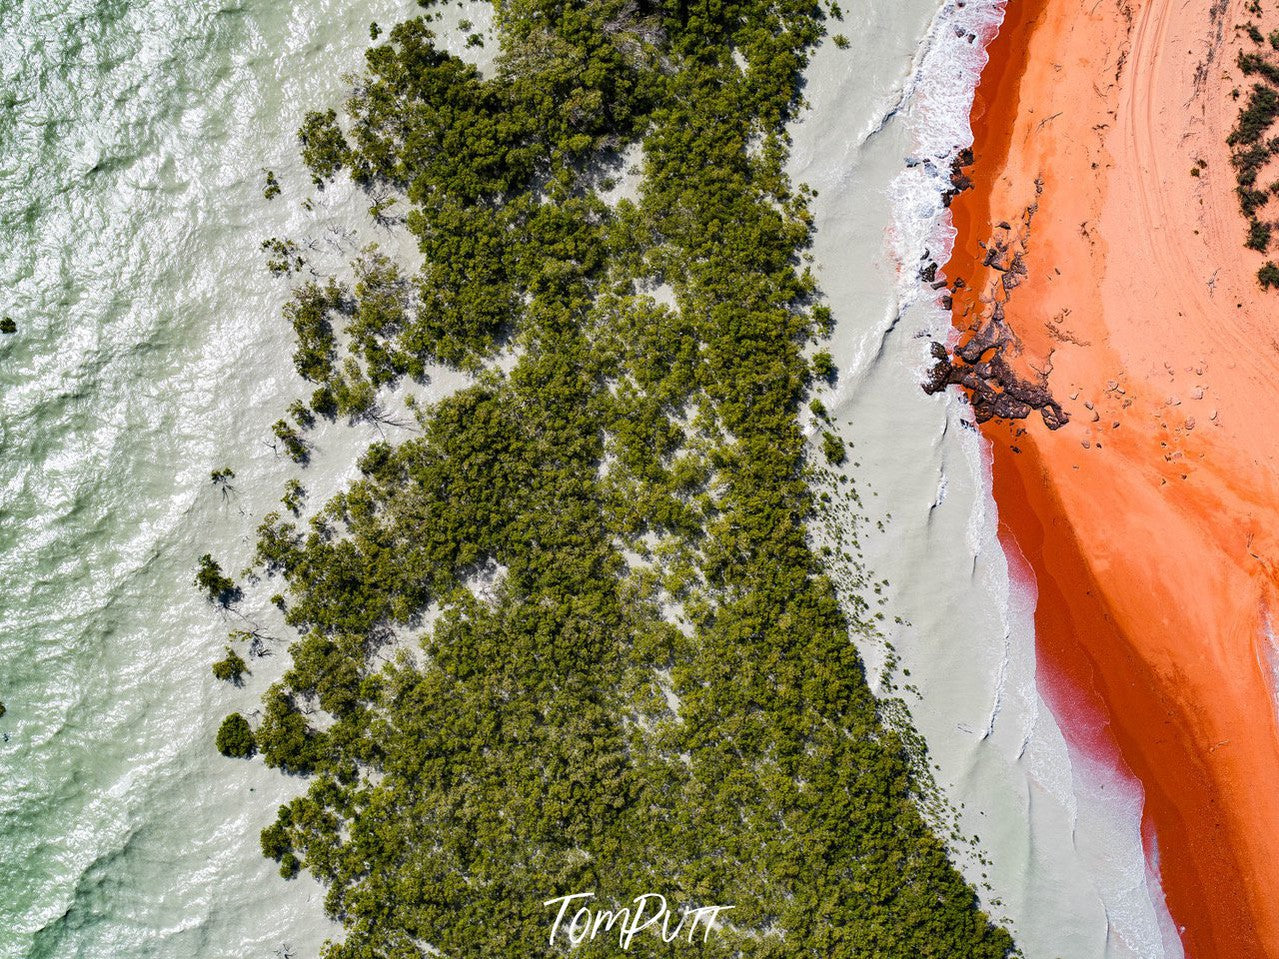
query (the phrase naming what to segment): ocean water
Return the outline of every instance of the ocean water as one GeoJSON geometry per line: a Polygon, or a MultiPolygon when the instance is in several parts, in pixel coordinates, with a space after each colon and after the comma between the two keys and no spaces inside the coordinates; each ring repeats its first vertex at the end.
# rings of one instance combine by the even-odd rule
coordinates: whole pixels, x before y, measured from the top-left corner
{"type": "MultiPolygon", "coordinates": [[[[343,72],[358,67],[372,18],[388,24],[414,12],[410,0],[226,0],[0,0],[0,308],[20,329],[0,342],[0,694],[9,711],[0,723],[0,957],[260,957],[311,954],[333,929],[323,917],[319,889],[307,878],[286,884],[257,852],[257,833],[298,784],[254,764],[225,761],[212,748],[216,724],[230,709],[251,709],[254,694],[214,682],[209,670],[229,629],[244,625],[214,613],[190,585],[197,555],[210,548],[233,574],[248,560],[248,536],[293,469],[268,446],[269,426],[299,389],[279,308],[287,290],[267,275],[257,243],[271,235],[308,236],[333,256],[352,243],[342,232],[365,214],[357,198],[329,191],[309,214],[300,205],[310,186],[298,167],[293,135],[305,107],[340,101],[343,72]],[[286,196],[264,202],[262,167],[279,169],[286,196]],[[234,467],[236,490],[224,497],[209,481],[211,468],[234,467]]],[[[334,452],[304,479],[316,490],[338,484],[359,436],[339,430],[319,441],[334,452]]],[[[279,655],[254,662],[258,673],[280,669],[279,655]]]]}
{"type": "MultiPolygon", "coordinates": [[[[278,641],[242,691],[212,680],[227,630],[256,625],[283,638],[267,604],[247,602],[241,618],[213,611],[190,585],[198,555],[210,550],[232,574],[248,562],[256,519],[274,506],[286,478],[299,475],[315,505],[351,478],[356,453],[377,431],[334,426],[319,430],[314,464],[303,473],[271,448],[269,426],[302,389],[289,363],[290,336],[278,313],[288,285],[267,275],[257,244],[270,235],[297,237],[318,266],[333,267],[370,239],[411,258],[405,236],[373,227],[361,198],[339,187],[315,194],[299,167],[292,133],[306,108],[340,102],[344,72],[358,68],[372,19],[388,25],[417,11],[411,0],[69,0],[0,0],[0,313],[17,321],[19,334],[0,338],[0,672],[0,856],[0,958],[222,959],[312,955],[336,929],[322,916],[322,891],[306,876],[286,883],[257,851],[257,832],[302,784],[260,766],[218,757],[211,742],[223,714],[254,709],[260,688],[284,666],[278,641]],[[285,194],[268,204],[261,195],[264,167],[276,169],[285,194]],[[237,476],[225,494],[210,483],[209,471],[229,465],[237,476]]],[[[817,264],[841,327],[834,348],[844,373],[835,405],[886,528],[868,543],[871,565],[892,580],[890,612],[911,623],[891,636],[926,697],[913,709],[941,767],[939,779],[993,865],[964,861],[1034,956],[1157,955],[1158,919],[1128,797],[1119,815],[1094,794],[1105,773],[1073,766],[1034,689],[1030,605],[993,538],[994,513],[977,438],[963,429],[961,404],[917,390],[921,336],[946,328],[901,263],[948,239],[933,180],[898,180],[905,156],[953,149],[962,140],[980,49],[954,45],[954,0],[867,0],[846,12],[850,51],[823,45],[805,91],[813,109],[795,129],[794,175],[819,186],[817,264]]],[[[447,20],[491,24],[488,5],[448,5],[447,20]]],[[[964,16],[994,16],[999,4],[974,0],[964,16]]],[[[427,393],[456,385],[438,377],[427,393]]]]}

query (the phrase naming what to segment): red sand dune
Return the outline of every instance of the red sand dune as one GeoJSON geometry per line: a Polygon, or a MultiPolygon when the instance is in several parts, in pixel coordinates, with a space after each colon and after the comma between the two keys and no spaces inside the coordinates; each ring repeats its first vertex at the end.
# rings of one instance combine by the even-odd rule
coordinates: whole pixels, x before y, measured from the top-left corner
{"type": "MultiPolygon", "coordinates": [[[[995,494],[1006,544],[1016,543],[1036,573],[1040,683],[1076,748],[1107,754],[1144,787],[1146,836],[1154,835],[1168,906],[1192,959],[1279,957],[1279,758],[1274,691],[1279,655],[1268,634],[1269,617],[1279,613],[1279,292],[1261,292],[1254,275],[1265,257],[1243,248],[1245,231],[1225,141],[1240,107],[1230,90],[1249,88],[1234,65],[1237,48],[1259,49],[1232,28],[1252,19],[1241,0],[1011,0],[974,105],[975,187],[952,204],[959,235],[947,275],[963,277],[972,289],[955,300],[956,325],[962,330],[1000,301],[1017,339],[1013,364],[1029,374],[1046,371],[1048,386],[1072,419],[1052,432],[1038,418],[983,427],[995,450],[995,494]],[[1027,276],[1006,294],[999,274],[980,266],[993,237],[1022,251],[1027,276]]],[[[1269,9],[1261,23],[1267,32],[1279,24],[1269,9]]]]}

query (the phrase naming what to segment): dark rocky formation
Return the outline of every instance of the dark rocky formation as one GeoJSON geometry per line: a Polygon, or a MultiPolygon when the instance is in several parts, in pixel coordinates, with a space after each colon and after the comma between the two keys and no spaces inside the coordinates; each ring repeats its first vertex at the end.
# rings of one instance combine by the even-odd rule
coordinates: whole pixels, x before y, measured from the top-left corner
{"type": "Polygon", "coordinates": [[[982,423],[994,418],[1011,419],[1025,419],[1035,410],[1039,410],[1045,424],[1052,431],[1068,423],[1068,416],[1055,400],[1045,384],[1031,382],[1018,376],[1002,356],[1003,343],[978,347],[975,338],[956,351],[956,356],[952,358],[943,344],[934,341],[930,349],[935,362],[923,387],[928,394],[940,392],[950,385],[958,385],[967,389],[977,422],[982,423]]]}
{"type": "Polygon", "coordinates": [[[944,206],[949,207],[954,197],[973,187],[973,180],[964,172],[964,168],[973,166],[974,160],[974,155],[971,148],[966,148],[957,155],[952,165],[950,177],[951,188],[943,193],[942,199],[944,206]]]}
{"type": "MultiPolygon", "coordinates": [[[[1004,302],[1029,275],[1024,258],[1031,220],[1038,204],[1027,209],[1018,232],[1007,221],[998,223],[996,234],[989,243],[980,244],[985,252],[981,266],[995,270],[994,291],[980,317],[965,331],[952,356],[942,343],[934,342],[930,350],[935,361],[922,388],[932,395],[951,385],[961,386],[968,392],[977,423],[999,418],[1011,420],[1026,419],[1037,409],[1050,431],[1065,426],[1069,418],[1048,388],[1047,371],[1040,372],[1032,366],[1030,375],[1018,372],[1013,365],[1020,353],[1020,340],[1005,319],[1004,302]]],[[[953,293],[967,286],[961,278],[955,278],[953,293]]],[[[953,308],[953,296],[942,297],[943,306],[953,308]]]]}

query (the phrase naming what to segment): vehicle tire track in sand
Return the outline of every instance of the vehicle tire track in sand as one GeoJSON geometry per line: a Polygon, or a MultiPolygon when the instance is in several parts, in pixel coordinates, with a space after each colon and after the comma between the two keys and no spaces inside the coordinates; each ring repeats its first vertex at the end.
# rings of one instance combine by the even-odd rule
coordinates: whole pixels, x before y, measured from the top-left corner
{"type": "MultiPolygon", "coordinates": [[[[1231,353],[1258,375],[1274,377],[1276,369],[1257,355],[1256,339],[1245,316],[1235,316],[1222,305],[1232,297],[1244,302],[1235,284],[1227,284],[1228,297],[1214,298],[1200,276],[1212,252],[1218,253],[1232,278],[1239,280],[1241,271],[1227,252],[1242,244],[1242,233],[1234,236],[1223,221],[1222,198],[1215,195],[1194,215],[1189,211],[1171,206],[1171,181],[1166,177],[1169,158],[1159,144],[1164,118],[1157,105],[1180,101],[1167,94],[1166,85],[1180,76],[1181,56],[1169,43],[1169,25],[1175,21],[1173,0],[1148,0],[1136,15],[1126,69],[1132,70],[1118,120],[1123,147],[1129,151],[1141,175],[1134,179],[1142,219],[1130,226],[1135,238],[1143,239],[1180,311],[1217,319],[1216,331],[1232,342],[1231,353]],[[1190,230],[1191,219],[1200,222],[1204,235],[1196,237],[1190,230]]],[[[1231,192],[1226,200],[1224,219],[1234,220],[1231,192]]],[[[1215,164],[1210,176],[1228,175],[1215,164]]],[[[1166,310],[1174,307],[1168,301],[1158,304],[1166,310]]],[[[1205,42],[1215,46],[1210,30],[1205,42]]],[[[1190,158],[1182,165],[1189,169],[1190,158]]]]}

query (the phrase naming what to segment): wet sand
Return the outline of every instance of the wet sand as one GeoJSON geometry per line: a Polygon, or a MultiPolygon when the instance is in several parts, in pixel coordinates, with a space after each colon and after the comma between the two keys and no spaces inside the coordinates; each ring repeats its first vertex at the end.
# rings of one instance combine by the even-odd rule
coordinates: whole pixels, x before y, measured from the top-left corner
{"type": "Polygon", "coordinates": [[[1007,356],[1028,379],[1043,375],[1071,422],[1050,432],[1036,413],[1020,424],[985,424],[995,455],[994,483],[1005,547],[1023,553],[1037,579],[1038,682],[1076,749],[1112,762],[1144,788],[1147,852],[1161,874],[1169,908],[1191,957],[1279,956],[1279,764],[1274,707],[1275,653],[1268,620],[1276,601],[1279,513],[1279,294],[1261,292],[1254,275],[1266,257],[1243,248],[1244,230],[1225,141],[1238,110],[1231,89],[1248,89],[1234,65],[1237,48],[1258,49],[1231,28],[1252,18],[1242,2],[1182,5],[1166,0],[1013,0],[974,105],[975,187],[952,204],[958,236],[947,274],[971,286],[954,301],[960,330],[999,304],[1016,338],[1007,356]],[[1021,254],[1026,276],[1008,290],[1001,273],[980,266],[993,239],[1021,254]]]}

